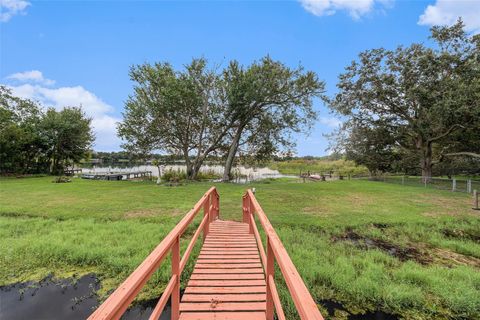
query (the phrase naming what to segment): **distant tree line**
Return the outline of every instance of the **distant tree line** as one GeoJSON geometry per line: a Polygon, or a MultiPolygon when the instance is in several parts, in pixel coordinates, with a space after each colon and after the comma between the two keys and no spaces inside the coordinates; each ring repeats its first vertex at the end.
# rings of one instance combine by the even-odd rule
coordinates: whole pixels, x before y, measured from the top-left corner
{"type": "Polygon", "coordinates": [[[145,64],[132,67],[130,71],[131,80],[135,83],[134,92],[126,102],[123,122],[118,125],[118,133],[125,142],[123,146],[129,152],[146,155],[156,151],[182,156],[186,166],[188,179],[195,179],[203,163],[209,156],[222,157],[225,168],[223,180],[228,181],[231,177],[231,170],[235,160],[245,155],[258,160],[266,159],[281,151],[290,150],[294,144],[290,133],[308,131],[317,118],[312,106],[312,100],[316,97],[323,98],[324,84],[312,71],[305,71],[302,67],[290,68],[279,62],[266,57],[248,66],[242,66],[238,61],[231,61],[223,70],[216,67],[210,67],[205,59],[195,59],[182,70],[176,70],[168,63],[145,64]]]}
{"type": "Polygon", "coordinates": [[[91,147],[94,137],[91,128],[91,119],[85,116],[84,112],[78,107],[66,107],[59,111],[52,108],[45,108],[36,102],[13,96],[10,90],[4,86],[0,86],[0,173],[4,174],[13,173],[18,174],[41,173],[62,174],[65,167],[78,162],[86,156],[91,147]]]}
{"type": "Polygon", "coordinates": [[[344,152],[347,158],[367,167],[371,173],[388,172],[421,173],[425,180],[431,179],[433,173],[446,174],[461,170],[465,173],[479,173],[480,163],[480,35],[472,36],[465,33],[463,24],[461,20],[451,27],[432,27],[431,38],[436,43],[432,48],[421,44],[413,44],[409,46],[400,46],[393,50],[388,50],[383,48],[368,50],[360,54],[358,60],[353,61],[339,77],[338,93],[330,102],[330,107],[341,115],[346,117],[346,121],[334,137],[337,151],[344,152]]]}

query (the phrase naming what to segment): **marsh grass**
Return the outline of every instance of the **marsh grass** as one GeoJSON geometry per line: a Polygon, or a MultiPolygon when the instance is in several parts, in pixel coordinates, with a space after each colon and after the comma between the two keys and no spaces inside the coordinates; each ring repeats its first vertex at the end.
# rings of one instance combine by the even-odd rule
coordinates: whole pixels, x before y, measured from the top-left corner
{"type": "MultiPolygon", "coordinates": [[[[480,217],[471,208],[471,200],[466,194],[365,181],[345,181],[306,183],[291,178],[254,183],[250,185],[218,184],[222,219],[241,220],[241,196],[247,187],[255,187],[257,197],[314,297],[318,301],[336,301],[352,313],[362,313],[371,310],[378,310],[414,319],[447,318],[480,318],[480,275],[478,261],[480,257],[480,217]],[[396,248],[413,248],[429,259],[422,263],[412,258],[401,259],[383,248],[369,245],[370,238],[373,244],[382,241],[396,248]],[[346,237],[350,232],[359,235],[361,240],[353,240],[346,237]]],[[[211,183],[194,183],[175,187],[157,186],[154,182],[132,181],[95,181],[76,179],[67,184],[52,184],[49,177],[19,179],[0,179],[0,285],[29,280],[37,280],[51,273],[60,278],[74,274],[95,273],[103,280],[100,294],[104,296],[124,280],[165,236],[209,187],[211,183]]],[[[138,299],[144,300],[158,297],[168,281],[170,268],[168,259],[154,275],[138,299]]],[[[279,280],[279,288],[290,318],[294,318],[294,309],[285,286],[279,280]]],[[[200,220],[200,214],[181,242],[183,251],[200,220]]],[[[192,258],[181,281],[184,287],[194,263],[192,258]]],[[[199,244],[192,257],[198,253],[199,244]]]]}

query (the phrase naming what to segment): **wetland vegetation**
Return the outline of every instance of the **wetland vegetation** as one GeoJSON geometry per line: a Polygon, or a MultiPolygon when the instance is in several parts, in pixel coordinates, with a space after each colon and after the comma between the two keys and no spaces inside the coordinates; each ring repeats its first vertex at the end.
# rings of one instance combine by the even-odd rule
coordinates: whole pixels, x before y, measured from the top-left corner
{"type": "MultiPolygon", "coordinates": [[[[378,312],[411,319],[450,318],[478,318],[480,307],[480,219],[477,212],[471,210],[471,200],[466,194],[357,180],[303,183],[296,178],[258,181],[249,185],[219,184],[221,218],[241,220],[241,196],[247,187],[256,187],[256,195],[325,316],[339,320],[353,314],[374,314],[378,312]]],[[[50,177],[34,178],[2,178],[0,182],[0,286],[27,281],[38,281],[53,273],[55,278],[65,278],[75,275],[96,274],[102,284],[98,294],[101,299],[120,284],[164,237],[209,187],[211,183],[192,183],[176,187],[156,186],[154,182],[132,181],[94,181],[75,179],[70,184],[53,184],[50,177]]],[[[147,301],[160,295],[169,277],[169,264],[165,263],[149,282],[139,299],[147,301]]],[[[283,299],[288,297],[285,286],[279,286],[283,299]]],[[[293,306],[286,303],[287,312],[293,313],[293,306]]],[[[194,255],[188,264],[191,271],[194,261],[194,255]]],[[[189,241],[181,241],[183,250],[189,241]]],[[[187,271],[182,282],[183,287],[188,276],[187,271]]],[[[189,229],[184,237],[193,234],[189,229]]]]}

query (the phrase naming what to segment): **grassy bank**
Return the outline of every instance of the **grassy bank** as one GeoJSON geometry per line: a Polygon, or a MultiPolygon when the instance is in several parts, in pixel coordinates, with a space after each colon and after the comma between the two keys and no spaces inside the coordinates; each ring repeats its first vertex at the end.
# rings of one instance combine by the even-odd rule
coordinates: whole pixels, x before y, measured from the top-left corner
{"type": "MultiPolygon", "coordinates": [[[[345,181],[304,183],[294,180],[281,180],[267,183],[255,183],[258,198],[316,300],[338,302],[352,313],[379,310],[409,318],[478,318],[480,314],[480,216],[470,209],[471,201],[465,194],[365,181],[345,181]]],[[[54,184],[51,178],[12,179],[0,179],[0,285],[26,280],[39,279],[52,272],[59,277],[94,272],[101,276],[104,293],[118,285],[163,238],[209,187],[210,183],[197,183],[176,187],[157,186],[150,182],[94,181],[75,179],[72,183],[54,184]]],[[[241,196],[247,186],[220,183],[221,218],[241,220],[241,196]]],[[[154,277],[141,298],[152,298],[163,290],[169,271],[167,264],[154,277]]],[[[337,310],[336,318],[342,318],[345,312],[337,310]]],[[[281,295],[286,296],[284,286],[281,295]]]]}

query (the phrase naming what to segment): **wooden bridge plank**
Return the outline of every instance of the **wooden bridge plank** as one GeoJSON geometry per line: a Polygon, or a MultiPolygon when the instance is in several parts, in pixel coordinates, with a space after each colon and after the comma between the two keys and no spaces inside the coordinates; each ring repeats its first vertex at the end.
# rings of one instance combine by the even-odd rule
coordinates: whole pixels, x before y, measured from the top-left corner
{"type": "Polygon", "coordinates": [[[251,294],[247,293],[248,294],[184,294],[182,300],[182,301],[187,302],[210,302],[214,301],[229,302],[264,301],[266,301],[266,294],[260,293],[251,294]]]}
{"type": "Polygon", "coordinates": [[[180,305],[180,319],[190,320],[195,319],[237,320],[248,319],[265,319],[266,301],[266,285],[264,272],[254,234],[249,234],[248,224],[237,222],[216,220],[210,224],[209,231],[199,255],[192,275],[188,283],[180,305]]]}
{"type": "Polygon", "coordinates": [[[229,293],[234,294],[257,293],[266,293],[266,286],[254,286],[250,287],[188,287],[184,290],[186,294],[190,293],[201,294],[225,294],[229,293]]]}
{"type": "Polygon", "coordinates": [[[183,312],[180,316],[180,320],[240,320],[244,319],[253,320],[266,320],[265,312],[249,312],[244,315],[242,313],[230,312],[183,312]]]}
{"type": "Polygon", "coordinates": [[[213,302],[199,303],[193,303],[187,302],[181,303],[180,307],[180,311],[242,311],[264,311],[266,308],[266,302],[229,302],[211,301],[213,302]]]}
{"type": "Polygon", "coordinates": [[[212,274],[199,274],[195,273],[191,275],[190,279],[193,280],[243,280],[247,279],[252,280],[264,280],[264,276],[262,273],[244,274],[226,274],[222,273],[212,274]]]}
{"type": "Polygon", "coordinates": [[[224,256],[222,260],[222,258],[214,259],[199,259],[198,258],[197,263],[201,264],[205,264],[228,263],[236,264],[239,263],[243,264],[248,263],[260,263],[260,259],[259,258],[253,259],[249,259],[243,258],[233,259],[229,257],[224,256]]]}
{"type": "Polygon", "coordinates": [[[224,254],[220,255],[208,254],[203,254],[201,253],[198,258],[199,260],[210,259],[214,259],[212,260],[224,258],[240,260],[245,259],[252,259],[259,260],[260,258],[258,254],[243,254],[245,255],[237,254],[224,254]]]}
{"type": "Polygon", "coordinates": [[[217,269],[194,269],[193,273],[196,274],[213,274],[217,273],[224,274],[255,274],[259,273],[260,274],[264,274],[264,270],[261,268],[238,269],[225,269],[219,268],[217,269]]]}
{"type": "Polygon", "coordinates": [[[191,280],[188,282],[188,286],[204,286],[208,287],[215,286],[238,286],[242,287],[249,286],[255,286],[266,285],[266,284],[265,280],[191,280]]]}

